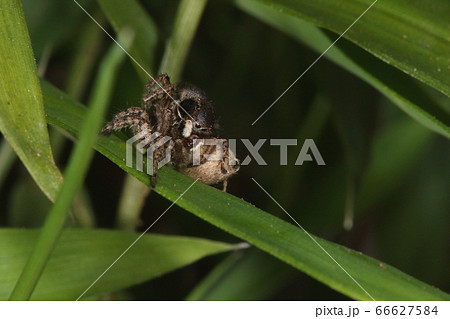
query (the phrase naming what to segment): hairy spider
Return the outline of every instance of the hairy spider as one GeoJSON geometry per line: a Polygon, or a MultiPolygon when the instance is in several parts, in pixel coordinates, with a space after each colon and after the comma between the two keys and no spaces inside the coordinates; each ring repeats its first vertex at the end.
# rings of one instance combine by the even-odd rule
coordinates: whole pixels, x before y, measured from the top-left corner
{"type": "Polygon", "coordinates": [[[142,107],[133,106],[115,115],[111,121],[102,129],[101,134],[108,136],[114,131],[131,128],[135,135],[139,134],[139,141],[147,141],[146,148],[153,147],[153,169],[150,186],[155,187],[158,164],[164,157],[167,151],[170,152],[173,165],[180,171],[193,178],[197,178],[206,184],[215,184],[223,182],[223,190],[226,191],[227,179],[239,169],[239,165],[234,153],[229,148],[227,141],[213,136],[215,121],[212,102],[208,100],[204,92],[195,86],[183,83],[174,88],[167,74],[160,74],[157,79],[146,84],[146,94],[142,100],[142,107]],[[172,139],[166,143],[162,143],[164,136],[168,136],[172,139]],[[153,133],[157,133],[158,137],[154,137],[153,133]],[[214,157],[212,154],[220,154],[214,157]]]}

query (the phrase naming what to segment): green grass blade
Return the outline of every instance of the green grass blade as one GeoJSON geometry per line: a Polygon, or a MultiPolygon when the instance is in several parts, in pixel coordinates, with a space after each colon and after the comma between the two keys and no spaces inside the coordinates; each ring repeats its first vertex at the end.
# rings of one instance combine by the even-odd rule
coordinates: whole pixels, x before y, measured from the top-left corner
{"type": "MultiPolygon", "coordinates": [[[[122,231],[100,230],[74,230],[64,231],[56,248],[49,261],[32,297],[33,300],[74,300],[78,298],[130,244],[136,240],[139,234],[122,231]]],[[[242,245],[230,244],[202,239],[177,236],[155,235],[144,235],[86,294],[85,297],[126,288],[146,281],[192,263],[206,256],[240,248],[242,245]]],[[[0,300],[5,300],[11,291],[30,252],[33,242],[38,238],[38,232],[33,230],[0,229],[0,300]]]]}
{"type": "Polygon", "coordinates": [[[42,95],[27,29],[19,0],[10,1],[0,0],[0,87],[0,131],[8,141],[43,192],[49,199],[54,200],[62,183],[62,177],[54,162],[53,156],[51,151],[43,107],[42,95]]]}
{"type": "Polygon", "coordinates": [[[102,30],[94,23],[88,23],[81,28],[78,33],[78,37],[71,61],[69,72],[67,78],[67,82],[65,86],[65,90],[68,94],[76,99],[79,99],[83,97],[89,84],[89,80],[96,66],[96,62],[98,59],[101,52],[102,44],[102,40],[105,36],[102,30]]]}
{"type": "Polygon", "coordinates": [[[178,8],[172,34],[167,45],[160,67],[160,73],[168,73],[174,83],[178,82],[191,44],[205,7],[208,0],[182,0],[178,8]]]}
{"type": "MultiPolygon", "coordinates": [[[[236,197],[200,183],[196,183],[176,204],[212,224],[244,240],[313,277],[334,289],[352,298],[360,300],[368,300],[369,298],[300,228],[277,218],[236,197]]],[[[314,237],[376,300],[435,300],[450,299],[449,295],[379,261],[339,245],[314,237]]],[[[78,135],[78,131],[86,111],[83,107],[49,84],[43,83],[46,110],[50,123],[65,129],[71,134],[78,135]]],[[[125,165],[125,142],[114,136],[108,138],[100,137],[95,145],[96,149],[122,168],[149,186],[149,176],[125,165]]],[[[173,201],[192,183],[192,179],[164,166],[160,171],[155,192],[173,201]]]]}
{"type": "MultiPolygon", "coordinates": [[[[449,96],[450,96],[450,79],[448,65],[450,38],[450,23],[448,17],[450,10],[450,2],[446,0],[434,0],[432,5],[420,0],[406,0],[386,1],[380,0],[343,36],[387,63],[420,80],[449,96]]],[[[239,3],[252,3],[259,2],[280,12],[285,16],[292,15],[310,21],[319,26],[330,30],[341,35],[375,0],[346,0],[342,1],[326,0],[311,1],[305,0],[281,0],[277,1],[261,0],[238,0],[239,3]]]]}
{"type": "MultiPolygon", "coordinates": [[[[19,278],[10,298],[12,300],[28,300],[34,289],[53,249],[58,239],[65,222],[74,197],[80,189],[94,152],[92,148],[97,137],[97,134],[103,122],[103,118],[106,111],[116,73],[125,56],[124,51],[114,44],[101,64],[98,79],[94,86],[94,92],[90,102],[91,106],[82,124],[78,142],[71,156],[65,175],[65,181],[51,210],[42,229],[40,236],[32,253],[19,278]]],[[[130,33],[121,33],[128,44],[130,43],[132,37],[130,33]]]]}
{"type": "Polygon", "coordinates": [[[334,110],[333,115],[337,133],[339,139],[343,149],[346,166],[347,185],[346,190],[346,198],[343,222],[344,229],[350,230],[353,226],[355,199],[358,193],[359,187],[361,180],[364,175],[370,153],[371,146],[376,130],[379,110],[378,93],[363,82],[334,65],[329,65],[325,68],[320,69],[334,75],[332,78],[328,77],[321,77],[319,81],[324,83],[324,87],[331,101],[334,110]],[[335,80],[339,77],[339,81],[335,80]]]}
{"type": "MultiPolygon", "coordinates": [[[[353,45],[342,38],[332,49],[327,52],[324,56],[370,84],[394,103],[404,112],[426,127],[450,139],[450,115],[441,108],[433,99],[429,98],[422,88],[409,76],[374,57],[353,45]]],[[[286,10],[282,10],[276,5],[267,5],[267,3],[256,0],[235,0],[240,8],[298,40],[319,53],[323,52],[333,41],[323,32],[312,24],[303,20],[296,15],[287,14],[286,10]]],[[[353,27],[357,28],[363,19],[353,27]]],[[[408,53],[413,57],[415,53],[408,53]]],[[[446,73],[442,71],[442,76],[446,73]]]]}
{"type": "MultiPolygon", "coordinates": [[[[154,62],[158,36],[157,26],[138,1],[132,0],[123,1],[121,0],[97,0],[108,20],[118,34],[124,27],[130,28],[135,33],[135,40],[129,51],[130,55],[151,75],[154,70],[154,62]]],[[[135,65],[137,71],[141,79],[145,82],[150,80],[148,76],[139,66],[135,65]]]]}
{"type": "Polygon", "coordinates": [[[127,174],[124,182],[116,219],[116,228],[131,231],[135,230],[139,220],[140,215],[145,203],[145,200],[149,194],[151,190],[151,188],[143,183],[132,176],[127,174]]]}
{"type": "Polygon", "coordinates": [[[245,250],[245,255],[238,252],[228,257],[208,274],[189,294],[185,299],[190,301],[197,300],[217,301],[250,300],[264,300],[269,298],[278,292],[281,286],[285,285],[295,271],[296,270],[257,249],[245,250]]]}
{"type": "MultiPolygon", "coordinates": [[[[198,284],[196,286],[188,295],[184,300],[190,301],[211,300],[206,298],[208,297],[210,291],[214,289],[217,283],[224,282],[231,283],[230,291],[234,289],[234,283],[227,280],[229,278],[224,279],[229,271],[237,262],[242,256],[232,254],[219,263],[213,270],[209,272],[207,276],[198,284]]],[[[218,299],[224,301],[227,299],[218,299]]]]}
{"type": "MultiPolygon", "coordinates": [[[[69,72],[67,76],[67,81],[65,87],[65,92],[75,99],[80,99],[84,96],[89,85],[92,74],[96,69],[96,63],[99,59],[102,47],[102,40],[105,36],[102,30],[94,23],[88,23],[80,29],[77,40],[75,40],[76,45],[71,59],[69,72]]],[[[81,227],[89,228],[95,226],[95,215],[89,194],[83,187],[74,199],[72,207],[73,218],[78,222],[81,227]]],[[[59,131],[55,129],[50,133],[52,146],[54,151],[56,161],[58,162],[59,157],[66,144],[67,138],[59,131]]],[[[96,20],[102,23],[102,21],[96,20]]]]}

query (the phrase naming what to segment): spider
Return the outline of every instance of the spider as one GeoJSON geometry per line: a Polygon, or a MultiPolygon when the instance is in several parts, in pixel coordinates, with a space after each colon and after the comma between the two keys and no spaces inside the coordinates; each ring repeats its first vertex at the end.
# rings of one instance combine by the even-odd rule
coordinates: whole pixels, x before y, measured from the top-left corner
{"type": "Polygon", "coordinates": [[[180,171],[193,178],[197,178],[206,184],[217,184],[223,181],[223,190],[226,191],[227,179],[239,169],[239,164],[234,153],[229,148],[227,141],[213,136],[215,121],[212,102],[208,100],[204,92],[195,86],[184,83],[174,88],[167,74],[162,74],[145,86],[146,94],[142,100],[142,107],[133,106],[115,115],[111,121],[101,130],[101,134],[108,136],[115,131],[131,127],[134,135],[139,134],[141,141],[148,140],[147,148],[153,146],[153,169],[150,186],[155,187],[158,164],[164,157],[167,150],[170,152],[173,165],[180,171]],[[166,135],[172,139],[167,143],[158,146],[166,135]],[[220,154],[212,160],[208,160],[214,152],[220,154]],[[193,164],[195,155],[199,157],[199,163],[193,164]],[[152,133],[158,133],[158,137],[152,139],[152,133]]]}

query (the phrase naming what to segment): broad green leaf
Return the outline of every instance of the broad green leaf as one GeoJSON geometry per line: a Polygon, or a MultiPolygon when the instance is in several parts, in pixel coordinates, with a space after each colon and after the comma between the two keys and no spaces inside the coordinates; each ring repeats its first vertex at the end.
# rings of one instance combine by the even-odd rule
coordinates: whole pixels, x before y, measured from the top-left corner
{"type": "MultiPolygon", "coordinates": [[[[135,40],[129,51],[130,55],[136,60],[145,71],[151,74],[154,70],[154,65],[155,51],[157,43],[157,27],[145,10],[138,1],[132,0],[123,1],[121,0],[97,0],[106,16],[116,32],[119,33],[122,28],[127,27],[131,28],[135,35],[135,40]]],[[[135,65],[138,72],[141,78],[145,82],[149,81],[148,75],[137,65],[135,65]]]]}
{"type": "Polygon", "coordinates": [[[449,48],[450,44],[450,21],[448,17],[450,10],[450,2],[446,0],[434,0],[431,4],[421,0],[398,0],[394,1],[378,0],[343,0],[339,1],[329,0],[318,0],[314,1],[302,0],[238,0],[239,3],[259,2],[280,12],[285,16],[292,15],[309,21],[319,26],[330,30],[340,35],[370,6],[374,4],[343,36],[368,51],[385,62],[426,83],[447,95],[450,96],[449,48]]]}
{"type": "MultiPolygon", "coordinates": [[[[64,231],[32,296],[32,300],[75,300],[138,238],[139,234],[123,231],[101,230],[77,230],[73,229],[64,231]]],[[[192,263],[206,256],[240,248],[240,244],[230,244],[195,238],[151,234],[143,236],[83,297],[104,293],[125,288],[151,279],[192,263]]],[[[0,300],[7,299],[33,247],[33,243],[37,238],[39,231],[12,229],[0,229],[0,300]]]]}
{"type": "MultiPolygon", "coordinates": [[[[242,239],[315,278],[334,289],[355,299],[370,300],[369,296],[359,287],[313,242],[309,236],[298,227],[277,218],[236,197],[209,186],[197,182],[176,204],[210,223],[242,239]]],[[[450,299],[449,295],[414,278],[386,264],[340,245],[312,236],[332,256],[377,300],[435,300],[450,299]]],[[[83,107],[49,84],[43,84],[46,110],[50,123],[66,130],[70,133],[76,135],[85,111],[83,107]]],[[[122,168],[149,186],[149,176],[125,165],[125,142],[113,135],[109,138],[100,136],[95,148],[122,168]]],[[[154,191],[174,202],[194,181],[193,180],[171,169],[164,167],[160,170],[157,186],[154,191]]]]}
{"type": "Polygon", "coordinates": [[[62,177],[54,162],[50,147],[48,133],[43,108],[42,95],[36,71],[36,67],[23,14],[19,0],[10,1],[0,0],[0,112],[0,130],[19,157],[43,192],[49,199],[54,200],[62,182],[62,177]]]}
{"type": "MultiPolygon", "coordinates": [[[[430,129],[450,139],[450,115],[441,108],[433,99],[429,98],[423,89],[409,76],[360,49],[344,39],[340,39],[324,56],[370,84],[393,102],[403,111],[420,123],[430,129]]],[[[307,45],[320,54],[324,52],[333,42],[323,31],[302,19],[304,17],[287,10],[280,4],[268,4],[268,2],[257,0],[234,0],[240,8],[307,45]]],[[[440,73],[441,78],[447,77],[445,81],[450,82],[448,69],[447,65],[440,73]]],[[[365,15],[353,28],[357,29],[364,20],[371,18],[365,15]]],[[[331,21],[340,16],[338,12],[332,12],[332,16],[327,16],[331,21]]],[[[325,1],[309,2],[313,7],[325,1]]],[[[417,55],[417,66],[420,62],[420,56],[417,55]]],[[[414,50],[408,53],[414,57],[414,50]]],[[[371,10],[376,9],[377,3],[371,10]]],[[[292,2],[304,2],[298,0],[292,2]]],[[[447,47],[447,56],[449,51],[447,47]]]]}

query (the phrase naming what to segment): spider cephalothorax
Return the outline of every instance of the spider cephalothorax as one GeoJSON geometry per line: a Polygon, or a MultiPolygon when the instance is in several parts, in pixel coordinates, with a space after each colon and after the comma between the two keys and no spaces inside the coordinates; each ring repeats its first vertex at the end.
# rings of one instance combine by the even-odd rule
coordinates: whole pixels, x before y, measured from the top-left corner
{"type": "Polygon", "coordinates": [[[184,83],[177,86],[179,108],[177,108],[179,117],[181,120],[180,125],[183,137],[188,137],[193,134],[207,136],[212,136],[215,122],[215,120],[212,102],[208,100],[204,92],[195,86],[184,83]]]}
{"type": "Polygon", "coordinates": [[[115,115],[111,122],[107,123],[100,133],[109,136],[113,131],[130,128],[140,141],[153,150],[153,169],[151,181],[152,187],[155,187],[158,164],[165,156],[168,151],[171,155],[172,164],[180,171],[207,184],[215,184],[223,182],[223,189],[226,190],[227,179],[239,169],[239,164],[233,152],[229,147],[227,141],[213,136],[215,121],[212,102],[207,99],[203,91],[190,84],[180,84],[175,90],[167,74],[161,74],[156,80],[149,82],[146,86],[146,93],[142,101],[142,107],[131,107],[126,110],[115,115]],[[168,136],[170,141],[162,143],[168,136]],[[214,157],[212,154],[219,154],[214,157]]]}

